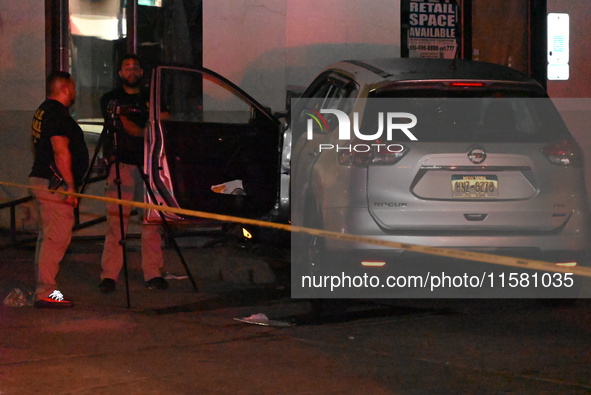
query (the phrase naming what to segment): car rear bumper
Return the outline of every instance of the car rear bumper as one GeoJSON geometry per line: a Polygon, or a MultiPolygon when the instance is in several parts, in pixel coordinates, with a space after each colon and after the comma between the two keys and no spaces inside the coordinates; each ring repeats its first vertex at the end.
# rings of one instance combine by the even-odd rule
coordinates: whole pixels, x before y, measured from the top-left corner
{"type": "Polygon", "coordinates": [[[391,246],[383,246],[370,244],[362,242],[343,241],[335,239],[326,239],[326,247],[328,251],[371,251],[389,254],[399,255],[406,250],[403,246],[396,246],[396,244],[414,245],[475,251],[496,254],[534,257],[543,260],[545,256],[567,256],[571,255],[576,257],[584,253],[590,246],[588,216],[586,211],[575,212],[566,226],[552,231],[540,231],[530,230],[526,231],[488,230],[480,232],[472,229],[467,231],[425,230],[406,230],[387,233],[374,222],[365,207],[354,209],[327,209],[323,211],[324,230],[366,237],[382,242],[395,243],[391,246]]]}

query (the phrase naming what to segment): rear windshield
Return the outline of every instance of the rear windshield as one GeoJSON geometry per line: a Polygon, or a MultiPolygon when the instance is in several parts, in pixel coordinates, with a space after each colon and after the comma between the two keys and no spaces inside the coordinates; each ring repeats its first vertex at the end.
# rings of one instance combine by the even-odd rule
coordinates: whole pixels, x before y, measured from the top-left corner
{"type": "MultiPolygon", "coordinates": [[[[503,89],[383,89],[374,93],[373,98],[369,99],[364,111],[362,130],[375,131],[379,126],[379,113],[398,112],[410,113],[416,116],[417,122],[411,131],[418,141],[429,142],[513,142],[517,143],[550,142],[567,138],[569,135],[563,122],[551,100],[538,91],[503,89]]],[[[400,124],[409,123],[408,119],[400,119],[400,124]]]]}

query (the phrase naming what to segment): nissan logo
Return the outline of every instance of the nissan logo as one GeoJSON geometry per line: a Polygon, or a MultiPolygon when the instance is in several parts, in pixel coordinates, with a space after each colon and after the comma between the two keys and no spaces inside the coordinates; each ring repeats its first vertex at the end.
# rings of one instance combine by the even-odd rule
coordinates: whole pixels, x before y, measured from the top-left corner
{"type": "Polygon", "coordinates": [[[480,164],[484,162],[487,156],[487,155],[483,148],[479,147],[475,147],[470,149],[467,156],[470,161],[475,164],[480,164]]]}

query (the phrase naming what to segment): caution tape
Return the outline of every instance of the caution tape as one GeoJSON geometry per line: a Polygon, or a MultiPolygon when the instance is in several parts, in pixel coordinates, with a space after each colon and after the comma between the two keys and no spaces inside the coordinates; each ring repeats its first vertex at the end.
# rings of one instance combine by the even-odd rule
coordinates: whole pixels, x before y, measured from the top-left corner
{"type": "MultiPolygon", "coordinates": [[[[545,261],[528,259],[462,250],[418,245],[376,239],[368,237],[329,231],[299,226],[278,223],[240,217],[172,207],[86,194],[82,194],[58,190],[57,193],[105,202],[146,209],[214,220],[275,229],[295,233],[301,233],[338,240],[361,243],[443,257],[453,258],[532,270],[541,270],[562,273],[570,273],[582,276],[591,277],[591,268],[579,266],[558,266],[554,263],[545,261]]],[[[0,185],[29,189],[48,190],[45,188],[0,181],[0,185]]]]}

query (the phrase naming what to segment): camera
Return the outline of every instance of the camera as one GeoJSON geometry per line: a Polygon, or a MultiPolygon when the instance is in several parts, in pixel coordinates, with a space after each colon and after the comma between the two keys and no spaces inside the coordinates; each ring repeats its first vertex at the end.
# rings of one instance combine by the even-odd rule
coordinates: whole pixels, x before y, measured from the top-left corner
{"type": "Polygon", "coordinates": [[[147,111],[145,107],[135,104],[123,105],[119,105],[115,100],[111,100],[107,106],[107,111],[109,115],[112,119],[117,119],[120,115],[127,116],[144,116],[147,111]]]}

